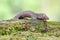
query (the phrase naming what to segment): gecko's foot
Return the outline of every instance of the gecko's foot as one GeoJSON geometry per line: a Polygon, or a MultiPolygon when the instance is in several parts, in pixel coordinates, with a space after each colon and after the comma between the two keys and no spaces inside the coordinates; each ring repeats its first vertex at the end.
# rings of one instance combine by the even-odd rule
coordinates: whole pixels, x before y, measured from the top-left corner
{"type": "Polygon", "coordinates": [[[47,32],[47,29],[42,29],[41,32],[47,32]]]}

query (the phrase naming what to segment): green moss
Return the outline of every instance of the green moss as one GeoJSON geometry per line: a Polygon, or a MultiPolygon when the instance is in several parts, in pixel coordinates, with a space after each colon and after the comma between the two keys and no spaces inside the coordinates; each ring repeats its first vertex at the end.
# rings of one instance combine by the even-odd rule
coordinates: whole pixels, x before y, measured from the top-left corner
{"type": "Polygon", "coordinates": [[[31,22],[33,21],[28,20],[30,21],[25,20],[21,20],[19,21],[15,21],[11,23],[11,22],[6,23],[2,25],[0,25],[0,38],[1,36],[0,40],[5,40],[6,39],[7,40],[7,39],[8,37],[9,39],[8,40],[11,40],[10,39],[14,40],[20,40],[18,39],[24,40],[22,39],[27,40],[32,40],[30,39],[35,40],[40,40],[38,39],[45,40],[43,39],[48,40],[50,39],[52,40],[51,38],[55,39],[55,38],[59,40],[60,38],[60,22],[58,22],[48,21],[47,24],[48,31],[47,32],[43,32],[42,34],[41,30],[43,29],[43,22],[39,25],[31,25],[31,22]],[[27,30],[23,30],[22,27],[22,23],[24,23],[25,22],[29,22],[29,26],[28,26],[27,30]],[[34,32],[29,31],[32,30],[34,32]],[[3,39],[3,37],[4,37],[4,38],[3,39]],[[48,38],[49,38],[49,39],[48,39],[48,38]]]}

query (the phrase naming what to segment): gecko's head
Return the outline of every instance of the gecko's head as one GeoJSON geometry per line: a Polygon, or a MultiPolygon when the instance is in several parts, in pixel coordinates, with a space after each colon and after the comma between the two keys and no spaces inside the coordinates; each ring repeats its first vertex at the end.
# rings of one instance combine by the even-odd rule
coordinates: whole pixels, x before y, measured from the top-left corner
{"type": "Polygon", "coordinates": [[[45,14],[43,14],[43,18],[47,20],[49,20],[49,17],[45,14]]]}
{"type": "Polygon", "coordinates": [[[46,14],[42,13],[38,13],[40,14],[37,14],[37,18],[43,20],[43,19],[48,20],[49,18],[46,14]]]}

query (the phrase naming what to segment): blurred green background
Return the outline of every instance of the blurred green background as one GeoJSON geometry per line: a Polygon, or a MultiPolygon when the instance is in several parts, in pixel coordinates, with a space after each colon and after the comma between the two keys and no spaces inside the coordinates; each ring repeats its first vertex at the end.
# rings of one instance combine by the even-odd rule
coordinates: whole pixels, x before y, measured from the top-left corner
{"type": "Polygon", "coordinates": [[[46,14],[46,16],[47,14],[50,19],[50,21],[60,21],[60,0],[0,0],[0,20],[7,20],[12,18],[20,12],[23,11],[28,10],[32,10],[32,11],[40,13],[41,12],[46,14]]]}

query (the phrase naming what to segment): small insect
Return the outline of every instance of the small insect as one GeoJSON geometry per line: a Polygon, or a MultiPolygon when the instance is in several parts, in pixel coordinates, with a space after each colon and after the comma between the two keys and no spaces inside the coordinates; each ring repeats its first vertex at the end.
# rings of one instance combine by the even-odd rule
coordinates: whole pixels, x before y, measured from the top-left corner
{"type": "Polygon", "coordinates": [[[28,26],[28,23],[22,23],[22,26],[23,30],[26,30],[28,26]]]}

